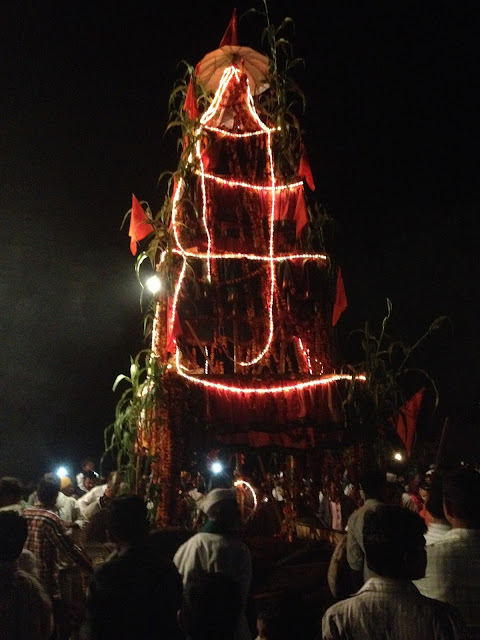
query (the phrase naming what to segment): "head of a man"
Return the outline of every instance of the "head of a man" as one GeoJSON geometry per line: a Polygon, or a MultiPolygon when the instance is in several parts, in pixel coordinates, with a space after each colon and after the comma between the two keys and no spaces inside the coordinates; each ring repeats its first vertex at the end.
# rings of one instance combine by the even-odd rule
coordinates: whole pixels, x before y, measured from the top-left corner
{"type": "Polygon", "coordinates": [[[17,478],[11,477],[2,477],[0,480],[0,507],[4,507],[17,504],[21,501],[22,495],[22,487],[20,482],[17,478]]]}
{"type": "Polygon", "coordinates": [[[330,480],[327,487],[329,499],[333,502],[338,502],[340,499],[340,488],[339,483],[334,480],[330,480]]]}
{"type": "Polygon", "coordinates": [[[443,504],[445,516],[447,520],[453,528],[480,529],[480,473],[471,468],[462,468],[446,474],[443,479],[443,504]]]}
{"type": "Polygon", "coordinates": [[[84,481],[83,481],[85,489],[87,492],[91,490],[96,484],[96,476],[94,471],[93,470],[89,470],[84,472],[84,481]]]}
{"type": "Polygon", "coordinates": [[[185,586],[182,601],[182,607],[179,613],[179,622],[189,640],[233,640],[242,606],[240,587],[232,578],[220,573],[209,573],[202,570],[194,573],[185,586]]]}
{"type": "Polygon", "coordinates": [[[0,512],[0,562],[8,563],[14,561],[20,556],[26,540],[28,532],[28,528],[26,520],[16,512],[10,511],[0,512]]]}
{"type": "Polygon", "coordinates": [[[426,526],[424,520],[416,513],[406,508],[387,505],[383,505],[365,513],[363,531],[363,539],[367,564],[374,573],[387,578],[416,580],[425,576],[426,561],[425,538],[426,526]]]}
{"type": "Polygon", "coordinates": [[[87,471],[94,471],[95,467],[95,463],[93,459],[91,458],[85,458],[81,463],[81,468],[84,473],[87,471]]]}
{"type": "Polygon", "coordinates": [[[43,507],[51,509],[55,506],[59,491],[60,493],[61,483],[60,479],[55,473],[48,473],[43,476],[38,485],[37,492],[38,500],[43,507]]]}
{"type": "Polygon", "coordinates": [[[297,637],[306,639],[315,637],[315,617],[310,607],[298,591],[289,590],[270,600],[260,607],[257,616],[257,631],[259,640],[290,640],[297,637]]]}
{"type": "Polygon", "coordinates": [[[218,488],[212,490],[207,494],[202,503],[202,510],[205,512],[209,519],[228,529],[234,529],[240,525],[240,514],[237,502],[236,490],[231,488],[218,488]]]}
{"type": "Polygon", "coordinates": [[[148,530],[146,505],[142,499],[136,495],[126,494],[113,499],[109,505],[107,519],[107,527],[112,541],[118,544],[125,544],[130,545],[139,543],[144,540],[148,530]]]}
{"type": "Polygon", "coordinates": [[[386,495],[386,487],[387,481],[386,474],[377,469],[373,469],[364,473],[361,479],[360,483],[365,495],[365,498],[384,500],[386,495]]]}
{"type": "Polygon", "coordinates": [[[428,494],[425,503],[425,508],[431,516],[433,522],[438,522],[442,523],[446,522],[443,506],[443,484],[441,476],[437,473],[431,477],[428,494]]]}

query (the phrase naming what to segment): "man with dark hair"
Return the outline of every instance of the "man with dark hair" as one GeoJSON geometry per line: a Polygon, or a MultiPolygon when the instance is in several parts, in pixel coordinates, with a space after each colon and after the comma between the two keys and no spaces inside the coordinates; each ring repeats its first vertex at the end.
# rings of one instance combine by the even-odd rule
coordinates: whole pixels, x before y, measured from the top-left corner
{"type": "Polygon", "coordinates": [[[0,480],[0,512],[4,510],[22,512],[26,505],[26,504],[22,502],[22,487],[20,482],[17,478],[11,477],[2,477],[0,480]]]}
{"type": "Polygon", "coordinates": [[[427,547],[427,565],[425,577],[416,583],[420,593],[454,605],[462,614],[471,630],[471,634],[480,639],[480,474],[472,469],[462,468],[445,475],[443,479],[443,505],[445,517],[452,528],[437,542],[427,547]]]}
{"type": "Polygon", "coordinates": [[[357,589],[373,575],[365,562],[365,552],[363,542],[363,528],[364,518],[366,513],[382,504],[386,491],[386,475],[378,470],[372,470],[365,473],[360,483],[365,497],[365,503],[355,511],[348,520],[347,529],[347,537],[346,550],[348,563],[353,573],[353,580],[357,589]]]}
{"type": "Polygon", "coordinates": [[[81,633],[82,640],[117,640],[122,637],[131,640],[145,640],[156,637],[166,640],[179,638],[177,613],[181,605],[182,586],[180,576],[173,564],[153,553],[146,543],[147,525],[147,512],[143,500],[137,495],[124,495],[112,500],[108,508],[107,526],[110,537],[116,546],[116,555],[97,569],[91,579],[87,594],[84,622],[81,633]]]}
{"type": "Polygon", "coordinates": [[[52,608],[50,600],[39,581],[32,575],[18,568],[17,563],[27,537],[28,528],[25,519],[13,511],[0,512],[0,638],[7,640],[48,640],[52,631],[52,608]]]}
{"type": "Polygon", "coordinates": [[[365,513],[363,539],[367,564],[376,575],[368,580],[355,595],[330,607],[322,619],[322,640],[383,640],[387,637],[391,640],[464,640],[468,637],[465,626],[457,611],[449,605],[422,596],[411,581],[424,575],[426,561],[424,533],[426,529],[424,521],[419,515],[404,508],[384,505],[365,513]]]}
{"type": "Polygon", "coordinates": [[[95,467],[95,462],[91,456],[82,460],[81,465],[81,470],[76,476],[76,483],[75,492],[78,497],[80,497],[89,491],[95,485],[95,481],[92,485],[89,481],[89,483],[85,483],[85,479],[88,477],[96,479],[99,475],[94,471],[95,467]]]}
{"type": "Polygon", "coordinates": [[[252,572],[250,551],[239,536],[240,518],[235,489],[217,488],[210,491],[203,500],[201,508],[206,513],[208,520],[201,530],[180,546],[174,557],[174,561],[182,578],[185,587],[198,569],[225,574],[232,578],[240,585],[241,613],[235,638],[239,640],[250,640],[251,636],[246,615],[247,606],[249,601],[251,578],[252,572]]]}
{"type": "Polygon", "coordinates": [[[187,640],[233,640],[241,610],[241,597],[239,584],[231,578],[220,573],[209,573],[205,571],[199,570],[191,578],[185,587],[182,600],[182,607],[179,613],[180,625],[185,632],[187,640]]]}

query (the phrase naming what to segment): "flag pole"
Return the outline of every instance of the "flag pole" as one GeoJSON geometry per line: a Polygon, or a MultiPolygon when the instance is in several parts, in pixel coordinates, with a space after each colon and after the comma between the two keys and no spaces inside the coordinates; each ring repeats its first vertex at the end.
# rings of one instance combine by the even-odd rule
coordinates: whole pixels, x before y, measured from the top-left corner
{"type": "Polygon", "coordinates": [[[447,416],[445,419],[442,430],[438,447],[435,464],[435,467],[437,470],[441,459],[441,455],[443,452],[444,447],[448,430],[450,423],[450,418],[447,416]]]}

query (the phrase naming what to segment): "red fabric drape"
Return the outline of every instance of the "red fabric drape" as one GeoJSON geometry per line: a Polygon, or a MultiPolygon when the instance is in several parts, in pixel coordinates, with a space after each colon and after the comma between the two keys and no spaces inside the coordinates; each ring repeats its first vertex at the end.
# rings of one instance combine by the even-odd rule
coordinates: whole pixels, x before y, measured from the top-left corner
{"type": "Polygon", "coordinates": [[[130,244],[131,253],[136,256],[137,250],[137,242],[143,239],[153,231],[153,227],[148,221],[144,210],[136,197],[132,194],[132,205],[130,221],[129,234],[131,239],[130,244]]]}

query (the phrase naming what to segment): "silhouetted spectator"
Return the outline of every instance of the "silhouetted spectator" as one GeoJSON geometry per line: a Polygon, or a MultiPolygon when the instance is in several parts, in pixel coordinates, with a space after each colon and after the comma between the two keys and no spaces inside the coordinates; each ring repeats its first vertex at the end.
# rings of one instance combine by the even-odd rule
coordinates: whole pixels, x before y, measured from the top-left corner
{"type": "MultiPolygon", "coordinates": [[[[0,513],[5,511],[14,512],[22,516],[27,504],[22,498],[22,486],[19,480],[13,477],[4,477],[0,479],[0,513]]],[[[39,578],[37,563],[35,556],[29,549],[23,549],[17,561],[17,567],[39,578]]]]}
{"type": "Polygon", "coordinates": [[[237,640],[250,640],[251,636],[248,625],[246,614],[247,604],[249,599],[252,570],[250,550],[241,540],[238,534],[240,523],[240,515],[236,499],[236,489],[214,489],[208,493],[202,504],[202,508],[208,517],[208,521],[197,534],[193,536],[179,548],[174,557],[174,561],[183,579],[184,586],[188,583],[195,571],[201,569],[211,572],[219,572],[231,577],[240,585],[242,609],[236,634],[237,640]]]}
{"type": "Polygon", "coordinates": [[[15,511],[22,513],[27,504],[22,499],[22,486],[19,480],[13,477],[2,477],[0,480],[0,512],[4,510],[15,511]]]}
{"type": "Polygon", "coordinates": [[[443,503],[445,516],[452,528],[441,540],[427,546],[427,565],[425,577],[416,583],[421,593],[451,604],[459,609],[476,638],[480,636],[480,475],[476,470],[464,468],[445,475],[443,479],[443,503]]]}
{"type": "Polygon", "coordinates": [[[424,533],[427,528],[420,516],[405,508],[383,505],[365,513],[363,539],[367,563],[376,576],[369,579],[357,593],[348,599],[335,604],[326,611],[322,621],[322,640],[386,640],[447,640],[467,640],[467,631],[459,613],[450,605],[422,596],[411,581],[424,575],[426,561],[424,533]]]}
{"type": "Polygon", "coordinates": [[[242,608],[242,603],[239,583],[231,578],[220,573],[211,573],[201,570],[191,576],[184,589],[181,608],[179,617],[181,626],[186,635],[186,640],[233,640],[242,608]]]}
{"type": "Polygon", "coordinates": [[[291,590],[275,597],[259,609],[257,616],[257,630],[258,634],[256,640],[292,640],[296,638],[303,640],[311,640],[316,637],[318,631],[311,607],[307,605],[299,593],[291,590]]]}
{"type": "Polygon", "coordinates": [[[17,567],[17,562],[27,537],[28,527],[25,519],[13,511],[0,512],[0,639],[5,640],[47,640],[50,636],[53,628],[52,611],[52,606],[49,598],[39,581],[33,576],[17,567]]]}
{"type": "Polygon", "coordinates": [[[340,484],[332,480],[328,484],[326,493],[320,503],[318,516],[322,524],[325,528],[331,529],[337,531],[344,531],[347,524],[348,519],[355,509],[355,504],[352,499],[345,495],[341,488],[340,484]]]}
{"type": "Polygon", "coordinates": [[[108,509],[108,527],[111,539],[115,542],[117,550],[115,556],[95,570],[90,582],[87,594],[84,623],[82,627],[81,638],[87,640],[118,640],[123,637],[132,640],[146,640],[154,637],[164,640],[177,639],[180,633],[177,620],[177,613],[181,605],[182,586],[180,577],[174,565],[152,553],[145,541],[147,533],[147,516],[145,504],[139,496],[123,495],[113,500],[108,509]]]}
{"type": "Polygon", "coordinates": [[[365,503],[352,514],[348,520],[347,533],[347,558],[349,566],[354,573],[354,583],[358,588],[367,580],[372,576],[371,572],[365,562],[365,552],[363,542],[363,527],[365,514],[380,505],[381,505],[384,499],[386,490],[386,479],[385,474],[380,471],[372,470],[364,475],[361,481],[361,485],[365,496],[365,503]]]}

